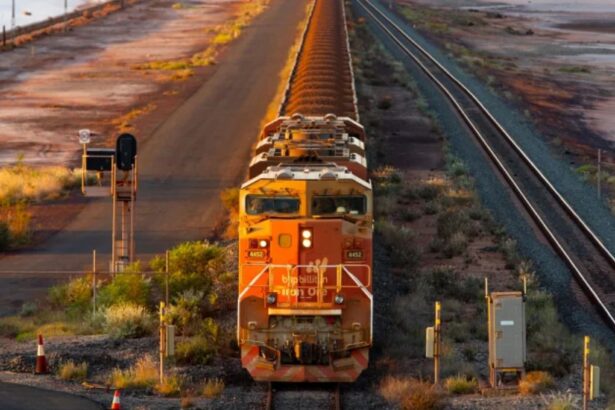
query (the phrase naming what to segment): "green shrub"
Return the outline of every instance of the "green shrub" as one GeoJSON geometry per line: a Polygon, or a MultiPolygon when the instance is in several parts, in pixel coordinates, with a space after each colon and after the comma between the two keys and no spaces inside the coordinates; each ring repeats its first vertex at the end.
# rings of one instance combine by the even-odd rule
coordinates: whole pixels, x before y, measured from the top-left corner
{"type": "Polygon", "coordinates": [[[19,315],[22,317],[32,317],[38,310],[38,306],[36,302],[25,302],[22,306],[19,315]]]}
{"type": "Polygon", "coordinates": [[[440,266],[432,268],[432,270],[423,276],[426,282],[430,287],[430,291],[429,293],[436,297],[455,296],[459,286],[458,275],[452,266],[440,266]]]}
{"type": "Polygon", "coordinates": [[[91,308],[92,298],[92,275],[86,275],[71,280],[66,284],[54,286],[49,291],[49,298],[50,302],[54,308],[60,308],[65,310],[71,316],[80,316],[86,311],[91,308]]]}
{"type": "Polygon", "coordinates": [[[378,221],[377,228],[381,235],[383,243],[391,257],[391,261],[394,266],[405,267],[411,269],[415,267],[418,263],[420,258],[420,252],[416,245],[416,236],[413,230],[407,227],[396,225],[388,221],[378,221]]]}
{"type": "MultiPolygon", "coordinates": [[[[224,270],[225,264],[225,252],[224,248],[205,242],[187,242],[181,244],[169,251],[169,284],[170,296],[173,297],[184,291],[191,289],[197,289],[208,295],[211,289],[213,281],[217,274],[224,270]]],[[[160,273],[157,277],[162,286],[164,283],[165,259],[162,257],[157,257],[151,262],[151,267],[156,271],[160,273]]]]}
{"type": "Polygon", "coordinates": [[[216,347],[210,339],[204,336],[198,335],[182,341],[177,344],[175,352],[175,357],[178,364],[187,365],[206,365],[210,363],[216,352],[216,347]]]}
{"type": "Polygon", "coordinates": [[[198,329],[200,322],[202,307],[205,302],[203,292],[190,289],[182,292],[174,298],[174,303],[168,307],[167,316],[170,323],[176,326],[179,334],[186,335],[193,335],[198,332],[198,329]]]}
{"type": "Polygon", "coordinates": [[[474,378],[468,378],[462,375],[458,375],[456,376],[450,377],[445,380],[445,387],[448,392],[454,394],[468,394],[475,393],[478,389],[478,381],[474,378]]]}
{"type": "Polygon", "coordinates": [[[120,339],[141,337],[151,333],[153,329],[154,325],[153,319],[147,311],[145,307],[132,303],[123,303],[110,306],[105,313],[105,330],[114,338],[120,339]]]}
{"type": "Polygon", "coordinates": [[[438,237],[447,240],[457,233],[465,233],[469,224],[469,217],[467,212],[456,210],[448,210],[438,215],[437,226],[437,233],[438,237]]]}
{"type": "Polygon", "coordinates": [[[58,376],[63,380],[84,381],[87,377],[88,369],[88,365],[85,361],[79,364],[75,364],[72,360],[68,360],[68,361],[61,364],[58,371],[58,376]]]}
{"type": "Polygon", "coordinates": [[[139,263],[136,263],[123,272],[115,274],[112,281],[98,291],[97,300],[100,306],[111,306],[116,304],[129,303],[133,303],[141,305],[148,305],[150,301],[151,285],[151,280],[139,272],[141,271],[139,263]]]}
{"type": "Polygon", "coordinates": [[[539,290],[529,289],[527,294],[526,309],[527,335],[528,357],[527,370],[544,370],[558,377],[568,374],[577,361],[580,354],[580,348],[572,338],[569,332],[559,320],[556,308],[551,295],[539,290]]]}

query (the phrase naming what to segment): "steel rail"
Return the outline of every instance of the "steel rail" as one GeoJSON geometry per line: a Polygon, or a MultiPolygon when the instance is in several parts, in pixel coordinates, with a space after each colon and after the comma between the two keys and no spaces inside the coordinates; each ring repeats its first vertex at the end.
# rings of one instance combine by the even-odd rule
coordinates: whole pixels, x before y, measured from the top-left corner
{"type": "Polygon", "coordinates": [[[575,224],[580,227],[582,231],[612,266],[615,266],[615,258],[577,213],[573,209],[515,141],[471,91],[464,85],[393,21],[381,11],[369,0],[355,0],[391,38],[422,70],[438,87],[446,96],[473,133],[524,206],[560,256],[564,259],[601,313],[610,327],[615,330],[615,319],[596,291],[534,206],[483,135],[451,92],[421,60],[411,51],[404,44],[370,9],[367,4],[393,27],[426,57],[433,63],[469,97],[479,108],[493,126],[503,135],[533,173],[549,191],[575,224]]]}
{"type": "Polygon", "coordinates": [[[444,66],[394,22],[375,6],[371,0],[360,0],[369,4],[404,36],[415,47],[427,58],[433,63],[469,97],[480,109],[493,126],[495,126],[506,139],[507,142],[511,145],[533,172],[549,190],[552,195],[563,205],[566,212],[571,215],[575,223],[579,224],[584,231],[599,248],[615,268],[615,257],[604,244],[553,185],[508,132],[495,118],[491,113],[471,90],[467,87],[444,66]]]}

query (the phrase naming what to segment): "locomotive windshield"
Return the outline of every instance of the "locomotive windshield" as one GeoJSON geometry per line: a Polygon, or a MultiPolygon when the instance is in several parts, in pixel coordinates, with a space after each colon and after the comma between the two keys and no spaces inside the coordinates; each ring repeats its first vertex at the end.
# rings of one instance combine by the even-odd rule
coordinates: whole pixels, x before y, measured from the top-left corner
{"type": "Polygon", "coordinates": [[[261,195],[246,195],[246,212],[251,215],[265,214],[268,213],[291,214],[299,212],[300,202],[299,198],[291,197],[265,196],[261,195]]]}
{"type": "Polygon", "coordinates": [[[312,215],[326,216],[341,215],[364,215],[366,212],[366,197],[362,195],[355,195],[351,196],[314,196],[312,199],[312,215]]]}

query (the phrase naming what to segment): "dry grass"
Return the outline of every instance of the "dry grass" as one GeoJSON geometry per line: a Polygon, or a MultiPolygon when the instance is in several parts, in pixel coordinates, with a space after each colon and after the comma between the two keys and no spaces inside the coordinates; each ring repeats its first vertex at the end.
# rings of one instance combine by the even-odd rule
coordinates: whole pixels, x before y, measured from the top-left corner
{"type": "Polygon", "coordinates": [[[219,397],[222,393],[225,387],[224,381],[218,378],[212,379],[207,379],[204,384],[202,390],[202,395],[207,398],[212,398],[219,397]]]}
{"type": "Polygon", "coordinates": [[[179,397],[183,383],[183,379],[179,376],[175,374],[165,377],[164,382],[156,385],[155,390],[160,394],[166,397],[179,397]]]}
{"type": "Polygon", "coordinates": [[[182,397],[180,400],[180,408],[183,409],[190,408],[194,407],[194,399],[191,397],[185,396],[187,397],[182,397]]]}
{"type": "Polygon", "coordinates": [[[523,395],[527,395],[540,393],[554,386],[554,382],[553,378],[549,373],[542,371],[533,371],[528,373],[519,381],[519,393],[523,395]]]}
{"type": "Polygon", "coordinates": [[[156,104],[151,103],[141,108],[135,108],[123,115],[113,120],[112,119],[112,124],[117,127],[118,132],[125,132],[133,129],[135,127],[132,123],[135,119],[152,111],[156,108],[156,104]]]}
{"type": "Polygon", "coordinates": [[[87,378],[88,368],[88,363],[84,362],[77,364],[71,360],[62,363],[58,371],[58,376],[63,380],[83,381],[87,378]]]}
{"type": "Polygon", "coordinates": [[[389,376],[380,384],[379,391],[382,396],[389,402],[399,406],[403,409],[422,410],[434,410],[442,407],[442,394],[432,384],[414,379],[408,378],[400,378],[389,376]]]}
{"type": "MultiPolygon", "coordinates": [[[[235,17],[224,24],[218,26],[214,29],[209,31],[214,34],[210,44],[206,50],[195,54],[191,57],[172,60],[153,61],[134,65],[132,69],[141,70],[170,71],[176,71],[169,79],[176,81],[182,81],[194,75],[193,69],[197,67],[203,67],[216,64],[216,58],[220,49],[240,36],[242,29],[250,23],[252,19],[263,11],[269,0],[255,0],[242,3],[238,8],[235,17]]],[[[176,3],[171,7],[177,11],[186,7],[181,3],[176,3]]]]}
{"type": "Polygon", "coordinates": [[[574,410],[580,408],[580,399],[576,396],[569,392],[563,393],[556,393],[546,396],[542,396],[542,399],[545,405],[548,410],[574,410]]]}
{"type": "Polygon", "coordinates": [[[69,170],[68,168],[58,166],[40,167],[33,167],[25,165],[19,161],[16,165],[5,167],[0,169],[0,202],[5,203],[13,203],[21,200],[36,201],[56,198],[65,191],[78,185],[81,177],[79,172],[69,170]]]}
{"type": "Polygon", "coordinates": [[[456,376],[450,377],[445,380],[445,387],[448,392],[454,394],[468,394],[475,393],[478,389],[478,381],[474,378],[468,378],[462,375],[458,375],[456,376]]]}
{"type": "Polygon", "coordinates": [[[110,379],[110,383],[113,387],[118,389],[129,388],[146,388],[155,386],[158,380],[158,367],[150,355],[145,355],[137,361],[136,365],[128,369],[122,370],[117,368],[113,370],[110,379]]]}

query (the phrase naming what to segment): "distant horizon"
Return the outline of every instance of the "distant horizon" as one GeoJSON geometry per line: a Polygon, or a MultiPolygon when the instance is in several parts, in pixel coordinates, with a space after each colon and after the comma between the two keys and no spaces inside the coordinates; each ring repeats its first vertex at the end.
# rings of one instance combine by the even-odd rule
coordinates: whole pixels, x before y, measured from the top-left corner
{"type": "MultiPolygon", "coordinates": [[[[51,17],[61,16],[64,12],[64,0],[15,0],[15,26],[23,26],[45,20],[51,17]],[[31,15],[24,14],[29,12],[31,15]]],[[[11,29],[12,0],[0,0],[0,25],[4,25],[8,31],[11,29]]],[[[95,4],[104,2],[109,0],[67,0],[67,11],[70,12],[81,6],[85,5],[89,3],[95,4]]]]}

